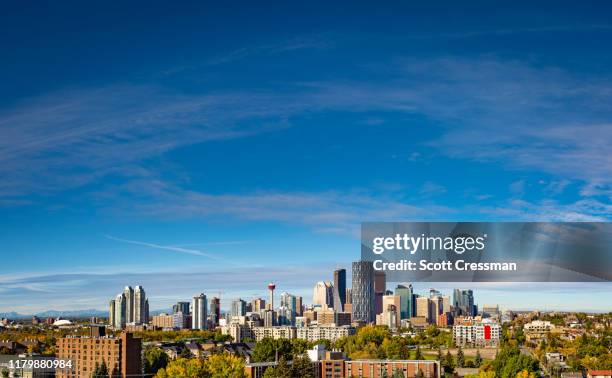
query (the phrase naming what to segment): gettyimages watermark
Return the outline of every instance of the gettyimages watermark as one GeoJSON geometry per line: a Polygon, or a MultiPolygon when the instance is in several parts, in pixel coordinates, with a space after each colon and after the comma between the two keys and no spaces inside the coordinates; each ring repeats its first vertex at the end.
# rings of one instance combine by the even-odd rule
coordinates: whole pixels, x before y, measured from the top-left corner
{"type": "Polygon", "coordinates": [[[362,224],[361,237],[361,260],[371,261],[375,270],[385,272],[389,281],[476,282],[603,282],[612,280],[612,227],[612,223],[600,222],[568,222],[562,223],[540,222],[374,222],[362,224]]]}

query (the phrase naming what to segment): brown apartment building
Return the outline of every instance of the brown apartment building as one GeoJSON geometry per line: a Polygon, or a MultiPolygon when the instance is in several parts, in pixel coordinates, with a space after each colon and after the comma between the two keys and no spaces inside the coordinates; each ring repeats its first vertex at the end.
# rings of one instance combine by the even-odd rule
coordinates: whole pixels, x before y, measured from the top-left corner
{"type": "Polygon", "coordinates": [[[118,337],[99,336],[81,337],[67,337],[59,339],[57,343],[57,359],[70,360],[72,364],[72,369],[57,369],[56,378],[73,378],[90,377],[97,366],[104,362],[112,376],[122,377],[135,376],[141,376],[142,370],[141,339],[133,337],[131,333],[124,332],[118,337]]]}
{"type": "MultiPolygon", "coordinates": [[[[335,359],[324,359],[319,361],[313,362],[313,372],[317,378],[376,378],[391,377],[397,371],[402,372],[404,377],[411,378],[418,376],[420,371],[425,378],[441,378],[441,372],[440,362],[435,360],[357,360],[335,359]]],[[[247,363],[245,367],[245,373],[248,378],[262,378],[266,370],[277,365],[275,362],[267,362],[263,363],[247,363]]]]}

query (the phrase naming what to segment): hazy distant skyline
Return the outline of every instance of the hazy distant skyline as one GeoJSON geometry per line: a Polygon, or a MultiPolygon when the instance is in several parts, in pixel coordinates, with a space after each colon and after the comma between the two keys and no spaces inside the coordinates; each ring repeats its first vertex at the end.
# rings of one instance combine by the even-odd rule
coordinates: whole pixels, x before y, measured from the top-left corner
{"type": "MultiPolygon", "coordinates": [[[[0,17],[0,41],[6,56],[0,64],[0,311],[33,312],[50,309],[101,309],[126,285],[142,284],[151,294],[151,309],[162,308],[200,292],[227,297],[265,295],[265,284],[272,279],[284,290],[308,297],[316,280],[331,279],[333,269],[359,259],[359,224],[363,221],[611,220],[612,216],[612,67],[610,4],[543,5],[441,4],[331,4],[320,2],[266,6],[250,3],[230,6],[195,2],[179,4],[7,4],[0,17]]],[[[610,284],[554,286],[522,298],[498,286],[482,294],[481,304],[503,298],[509,307],[534,306],[611,310],[612,294],[610,284]]]]}

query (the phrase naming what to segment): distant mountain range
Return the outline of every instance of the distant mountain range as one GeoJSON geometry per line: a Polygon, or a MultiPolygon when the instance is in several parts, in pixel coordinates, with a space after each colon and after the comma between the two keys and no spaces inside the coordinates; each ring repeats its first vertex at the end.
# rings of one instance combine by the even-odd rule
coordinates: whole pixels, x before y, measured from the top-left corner
{"type": "MultiPolygon", "coordinates": [[[[32,316],[36,316],[42,319],[50,317],[56,318],[60,317],[65,318],[77,318],[100,317],[107,317],[109,312],[93,309],[86,309],[84,310],[68,310],[64,311],[54,310],[49,310],[32,314],[23,314],[15,312],[0,312],[0,318],[17,319],[31,318],[32,316]]],[[[172,311],[168,309],[164,310],[155,310],[150,312],[150,315],[157,315],[161,313],[169,313],[172,311]]]]}
{"type": "Polygon", "coordinates": [[[0,313],[0,318],[17,319],[29,318],[33,316],[36,316],[40,318],[44,318],[51,317],[55,318],[59,317],[66,318],[83,318],[95,316],[96,317],[104,317],[108,316],[108,312],[92,309],[86,309],[84,310],[65,310],[67,311],[49,310],[33,314],[23,314],[15,312],[8,312],[0,313]]]}

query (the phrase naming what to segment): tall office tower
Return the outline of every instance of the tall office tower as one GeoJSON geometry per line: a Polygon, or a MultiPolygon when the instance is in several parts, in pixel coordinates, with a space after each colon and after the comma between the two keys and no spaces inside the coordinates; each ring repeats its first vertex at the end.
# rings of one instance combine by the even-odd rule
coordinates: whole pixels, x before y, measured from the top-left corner
{"type": "Polygon", "coordinates": [[[379,271],[375,271],[374,276],[374,282],[375,304],[375,314],[379,314],[382,313],[383,309],[382,301],[383,297],[386,293],[386,276],[385,272],[379,271]]]}
{"type": "Polygon", "coordinates": [[[408,285],[407,287],[403,285],[398,285],[395,291],[396,295],[400,296],[400,304],[398,308],[399,313],[401,319],[409,319],[412,315],[413,311],[412,307],[412,301],[413,289],[412,285],[408,285]]]}
{"type": "Polygon", "coordinates": [[[375,320],[374,305],[374,271],[372,262],[368,261],[358,261],[352,263],[352,321],[370,323],[375,320]]]}
{"type": "Polygon", "coordinates": [[[134,291],[132,287],[130,286],[126,286],[123,293],[125,297],[126,305],[126,323],[133,323],[134,321],[134,291]]]}
{"type": "Polygon", "coordinates": [[[135,287],[134,294],[134,302],[133,300],[134,307],[134,315],[133,322],[136,324],[142,324],[147,323],[145,307],[146,297],[146,293],[141,285],[135,287]]]}
{"type": "Polygon", "coordinates": [[[338,269],[334,271],[333,294],[333,304],[335,312],[344,312],[344,305],[346,302],[346,269],[338,269]]]}
{"type": "Polygon", "coordinates": [[[469,316],[475,316],[477,312],[474,303],[473,290],[466,290],[454,289],[453,296],[453,305],[458,311],[460,315],[469,316]]]}
{"type": "Polygon", "coordinates": [[[252,311],[255,312],[260,312],[266,308],[265,306],[266,304],[265,300],[261,298],[254,298],[251,303],[252,311]]]}
{"type": "Polygon", "coordinates": [[[240,298],[238,298],[233,301],[232,300],[231,312],[231,316],[242,316],[246,315],[246,301],[245,301],[240,298]]]}
{"type": "Polygon", "coordinates": [[[215,327],[219,324],[220,316],[220,299],[216,297],[213,297],[210,301],[210,313],[211,323],[213,327],[215,327]]]}
{"type": "Polygon", "coordinates": [[[431,300],[427,297],[419,297],[417,298],[416,299],[416,316],[419,317],[423,317],[425,318],[427,322],[432,323],[432,315],[431,300]]]}
{"type": "Polygon", "coordinates": [[[290,309],[286,307],[281,305],[278,309],[277,318],[277,325],[281,326],[283,325],[287,325],[291,326],[295,324],[295,316],[294,312],[290,309]]]}
{"type": "Polygon", "coordinates": [[[420,296],[419,294],[413,293],[412,298],[412,312],[411,317],[417,316],[416,313],[416,301],[420,296]]]}
{"type": "Polygon", "coordinates": [[[442,303],[443,313],[450,313],[451,309],[450,302],[450,297],[448,296],[442,296],[442,303]]]}
{"type": "Polygon", "coordinates": [[[116,296],[115,303],[114,329],[123,329],[127,322],[127,302],[124,292],[116,296]]]}
{"type": "Polygon", "coordinates": [[[313,292],[313,305],[319,305],[324,308],[329,308],[333,307],[333,284],[330,282],[326,282],[320,281],[315,284],[313,292]]]}
{"type": "Polygon", "coordinates": [[[296,296],[296,316],[302,316],[303,310],[303,298],[300,296],[296,296]]]}
{"type": "Polygon", "coordinates": [[[173,314],[180,312],[185,315],[188,315],[190,312],[190,303],[181,301],[182,302],[178,302],[174,305],[173,306],[173,314]]]}
{"type": "Polygon", "coordinates": [[[271,283],[268,284],[269,296],[269,302],[268,304],[270,309],[273,310],[274,310],[274,296],[275,284],[271,282],[271,283]]]}
{"type": "Polygon", "coordinates": [[[436,296],[432,298],[430,298],[430,302],[432,319],[434,321],[436,321],[439,315],[443,314],[443,304],[442,297],[440,296],[436,296]]]}
{"type": "Polygon", "coordinates": [[[150,318],[149,307],[149,302],[147,297],[145,300],[145,305],[144,314],[145,323],[148,323],[150,318]]]}
{"type": "Polygon", "coordinates": [[[115,322],[115,299],[111,299],[109,303],[109,316],[108,323],[110,326],[114,326],[115,322]]]}
{"type": "Polygon", "coordinates": [[[287,309],[292,312],[294,318],[296,316],[297,312],[297,303],[296,298],[294,295],[284,292],[281,295],[280,304],[287,309]]]}
{"type": "Polygon", "coordinates": [[[399,309],[401,304],[401,299],[400,295],[395,294],[397,295],[387,295],[383,296],[383,304],[382,302],[383,309],[388,309],[390,305],[394,308],[396,317],[395,322],[396,326],[400,324],[401,316],[399,309]]]}
{"type": "Polygon", "coordinates": [[[384,271],[375,271],[374,276],[374,290],[375,292],[384,293],[386,292],[386,275],[384,271]]]}
{"type": "Polygon", "coordinates": [[[193,297],[192,322],[192,329],[197,330],[202,330],[207,329],[207,298],[205,294],[202,293],[197,296],[193,297]]]}
{"type": "Polygon", "coordinates": [[[453,306],[456,310],[459,309],[460,305],[461,297],[461,290],[457,289],[454,289],[453,292],[453,306]]]}
{"type": "Polygon", "coordinates": [[[264,326],[265,327],[271,327],[276,325],[276,312],[272,310],[265,310],[263,314],[264,326]]]}
{"type": "Polygon", "coordinates": [[[346,300],[345,304],[352,304],[352,289],[350,288],[346,288],[346,297],[345,295],[346,300]]]}

